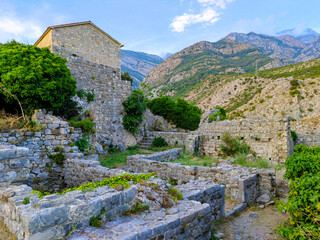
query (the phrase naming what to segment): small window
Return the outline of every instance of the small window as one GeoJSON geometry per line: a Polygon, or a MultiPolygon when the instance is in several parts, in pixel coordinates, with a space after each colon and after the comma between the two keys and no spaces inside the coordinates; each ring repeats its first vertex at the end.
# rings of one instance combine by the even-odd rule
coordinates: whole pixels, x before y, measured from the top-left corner
{"type": "Polygon", "coordinates": [[[217,136],[217,139],[220,140],[220,136],[217,136]]]}

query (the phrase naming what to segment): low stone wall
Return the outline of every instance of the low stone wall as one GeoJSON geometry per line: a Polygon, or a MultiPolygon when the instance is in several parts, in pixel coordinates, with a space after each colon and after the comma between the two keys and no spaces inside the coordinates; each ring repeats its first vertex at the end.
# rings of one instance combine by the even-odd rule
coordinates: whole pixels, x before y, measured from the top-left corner
{"type": "Polygon", "coordinates": [[[215,184],[211,181],[203,180],[196,180],[176,187],[183,195],[184,199],[197,201],[201,203],[207,203],[210,205],[212,216],[212,221],[216,221],[224,217],[225,213],[225,187],[219,184],[215,184]]]}
{"type": "Polygon", "coordinates": [[[137,155],[127,159],[128,170],[132,172],[156,172],[159,177],[167,181],[175,181],[179,184],[187,183],[199,179],[206,179],[211,180],[217,184],[225,185],[225,194],[233,200],[240,202],[253,203],[256,199],[259,196],[263,193],[268,193],[271,197],[275,196],[275,170],[260,170],[234,166],[226,163],[215,164],[211,167],[193,166],[187,166],[179,164],[155,161],[144,159],[137,155]],[[260,176],[260,172],[265,175],[260,176]]]}
{"type": "MultiPolygon", "coordinates": [[[[63,149],[65,157],[73,157],[76,155],[84,156],[78,152],[78,147],[69,147],[69,143],[72,143],[81,138],[82,134],[81,130],[76,130],[70,126],[68,122],[64,121],[59,118],[52,115],[43,110],[37,110],[32,119],[38,123],[35,132],[27,129],[15,130],[0,133],[0,144],[9,145],[14,145],[20,147],[24,147],[29,149],[29,153],[28,157],[31,165],[29,166],[30,174],[29,176],[31,180],[36,179],[36,180],[45,181],[50,179],[56,181],[63,182],[63,170],[62,166],[58,165],[48,157],[48,153],[53,153],[55,147],[60,147],[63,149]]],[[[49,185],[49,181],[45,184],[49,185]]]]}
{"type": "Polygon", "coordinates": [[[12,233],[16,234],[18,239],[33,240],[48,240],[64,238],[69,234],[73,227],[89,226],[89,221],[92,216],[97,216],[101,211],[103,207],[107,210],[106,217],[112,219],[120,213],[129,208],[137,193],[137,187],[133,186],[123,191],[119,192],[108,187],[101,187],[89,192],[75,191],[69,192],[63,195],[52,195],[46,196],[41,199],[32,192],[32,188],[25,185],[18,186],[14,185],[9,187],[0,185],[0,216],[4,219],[5,223],[12,233]],[[30,203],[25,205],[23,202],[25,198],[29,198],[30,203]]]}
{"type": "Polygon", "coordinates": [[[131,159],[131,158],[135,159],[138,156],[140,157],[138,158],[142,158],[150,160],[165,162],[178,159],[181,155],[182,157],[183,152],[182,148],[176,148],[165,151],[159,152],[147,155],[137,155],[129,156],[128,155],[127,159],[131,159]]]}
{"type": "Polygon", "coordinates": [[[66,184],[70,187],[77,187],[84,184],[91,182],[102,181],[104,178],[116,176],[124,174],[126,172],[120,169],[111,169],[102,167],[100,161],[94,161],[79,159],[67,159],[64,164],[64,180],[66,184]]]}
{"type": "Polygon", "coordinates": [[[304,144],[308,146],[308,147],[319,146],[320,146],[320,135],[310,134],[299,134],[298,132],[298,140],[297,138],[294,142],[295,145],[304,144]]]}
{"type": "Polygon", "coordinates": [[[8,146],[0,145],[0,182],[6,182],[9,184],[16,182],[24,182],[24,183],[28,182],[30,175],[30,169],[32,165],[29,158],[29,149],[24,147],[8,146]]]}
{"type": "Polygon", "coordinates": [[[288,155],[290,155],[292,146],[291,145],[290,120],[285,119],[275,120],[265,120],[250,118],[252,119],[228,120],[210,123],[206,122],[201,125],[198,130],[198,135],[202,137],[201,147],[201,151],[204,155],[211,156],[219,156],[222,142],[221,138],[226,131],[233,137],[241,137],[250,147],[252,151],[256,152],[257,156],[265,158],[269,160],[270,164],[275,165],[284,163],[288,155]]]}
{"type": "Polygon", "coordinates": [[[152,136],[157,137],[162,137],[167,141],[169,146],[184,147],[185,147],[185,151],[190,154],[195,154],[198,150],[199,152],[199,147],[198,145],[200,140],[198,134],[193,133],[189,133],[169,132],[151,132],[152,136]]]}
{"type": "Polygon", "coordinates": [[[75,233],[69,240],[92,239],[97,239],[97,235],[101,239],[133,239],[137,240],[156,239],[184,239],[188,240],[199,239],[207,240],[211,239],[211,234],[210,230],[212,229],[211,222],[212,217],[210,207],[210,205],[205,203],[204,204],[194,201],[180,201],[178,205],[167,210],[167,212],[161,211],[153,212],[153,213],[130,217],[120,218],[115,221],[104,224],[101,229],[85,228],[85,229],[75,233]]]}

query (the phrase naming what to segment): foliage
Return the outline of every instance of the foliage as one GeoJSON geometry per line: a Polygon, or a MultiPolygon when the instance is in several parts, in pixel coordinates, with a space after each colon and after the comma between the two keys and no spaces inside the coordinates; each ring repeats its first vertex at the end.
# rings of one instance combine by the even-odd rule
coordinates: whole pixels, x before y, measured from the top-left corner
{"type": "Polygon", "coordinates": [[[84,99],[85,96],[87,101],[89,104],[90,102],[95,101],[95,94],[94,94],[91,92],[90,91],[86,92],[85,90],[81,89],[76,92],[77,96],[81,99],[84,99]]]}
{"type": "MultiPolygon", "coordinates": [[[[156,176],[156,173],[140,174],[139,175],[129,174],[125,174],[121,175],[110,178],[105,178],[103,181],[99,182],[89,183],[82,185],[81,186],[67,189],[59,193],[56,194],[58,195],[62,195],[69,192],[74,191],[80,190],[84,192],[88,191],[92,191],[98,187],[109,186],[110,188],[114,188],[120,185],[127,189],[130,187],[130,182],[137,184],[143,181],[147,181],[150,178],[156,176]]],[[[50,193],[46,192],[42,192],[35,190],[31,193],[33,193],[37,194],[39,198],[42,198],[47,195],[51,195],[50,193]]]]}
{"type": "Polygon", "coordinates": [[[160,136],[161,137],[154,138],[152,142],[152,147],[164,147],[168,146],[168,144],[164,138],[160,136]]]}
{"type": "Polygon", "coordinates": [[[148,104],[149,107],[152,113],[162,116],[166,119],[172,123],[176,125],[176,127],[192,131],[197,129],[199,125],[201,118],[202,113],[200,108],[191,104],[184,100],[179,98],[175,101],[167,96],[162,96],[164,97],[156,98],[152,99],[148,104]]]}
{"type": "Polygon", "coordinates": [[[279,211],[290,212],[290,218],[288,222],[283,222],[277,232],[279,233],[284,237],[288,239],[320,239],[320,226],[319,222],[320,218],[320,187],[319,183],[320,179],[320,147],[315,147],[309,148],[305,145],[299,145],[295,147],[295,151],[292,156],[287,158],[286,163],[286,170],[285,177],[289,179],[289,190],[287,203],[281,201],[278,206],[279,211]]]}
{"type": "Polygon", "coordinates": [[[136,201],[135,204],[125,211],[124,211],[123,215],[126,216],[137,215],[143,213],[141,212],[145,212],[148,211],[150,206],[149,205],[148,203],[144,202],[142,202],[136,201]]]}
{"type": "Polygon", "coordinates": [[[227,117],[225,109],[221,107],[216,107],[215,109],[219,110],[218,112],[214,113],[209,116],[209,121],[210,123],[214,121],[217,121],[218,115],[219,117],[219,121],[222,121],[229,118],[227,117]]]}
{"type": "Polygon", "coordinates": [[[175,203],[177,200],[183,200],[183,194],[175,188],[173,187],[168,189],[168,192],[172,197],[174,201],[175,199],[175,203]]]}
{"type": "Polygon", "coordinates": [[[127,149],[125,150],[130,151],[134,151],[139,149],[139,146],[135,145],[136,146],[131,146],[127,147],[127,149]]]}
{"type": "Polygon", "coordinates": [[[250,149],[250,148],[241,138],[235,139],[237,138],[232,138],[228,132],[225,132],[222,137],[221,139],[222,139],[223,144],[221,144],[221,149],[224,154],[228,156],[234,155],[238,153],[249,153],[250,149]]]}
{"type": "Polygon", "coordinates": [[[291,131],[291,138],[294,140],[298,139],[298,136],[296,132],[292,130],[291,131]]]}
{"type": "Polygon", "coordinates": [[[147,104],[145,102],[145,98],[142,90],[136,89],[138,90],[134,90],[130,97],[122,103],[124,107],[125,113],[126,113],[123,118],[123,125],[125,129],[131,132],[135,135],[138,133],[138,129],[143,120],[143,114],[147,108],[147,104]]]}
{"type": "Polygon", "coordinates": [[[30,202],[30,198],[24,198],[23,203],[25,205],[29,204],[30,202]]]}
{"type": "Polygon", "coordinates": [[[55,146],[54,151],[59,153],[54,154],[48,154],[48,157],[52,160],[58,165],[63,165],[64,159],[65,161],[65,158],[62,152],[63,152],[63,151],[62,147],[56,147],[55,146]]]}
{"type": "Polygon", "coordinates": [[[75,144],[79,149],[82,153],[86,153],[88,150],[90,146],[89,138],[88,137],[84,137],[80,139],[75,142],[75,144]]]}
{"type": "Polygon", "coordinates": [[[110,154],[114,154],[118,152],[119,152],[119,148],[116,146],[112,144],[110,144],[108,150],[108,151],[110,154]]]}
{"type": "Polygon", "coordinates": [[[103,219],[103,215],[106,213],[106,209],[103,207],[97,217],[93,216],[90,219],[89,225],[92,227],[100,228],[102,219],[103,219]]]}
{"type": "Polygon", "coordinates": [[[289,179],[294,179],[299,178],[305,173],[316,173],[320,171],[320,148],[319,146],[315,146],[309,149],[306,145],[302,144],[303,145],[298,145],[294,147],[294,152],[291,156],[287,158],[286,163],[286,170],[285,177],[289,179]]]}
{"type": "Polygon", "coordinates": [[[133,78],[130,76],[129,72],[124,72],[122,73],[121,74],[121,80],[130,81],[131,82],[131,86],[133,82],[133,78]]]}
{"type": "MultiPolygon", "coordinates": [[[[46,48],[39,48],[35,46],[22,44],[12,41],[12,42],[0,45],[0,82],[8,91],[19,99],[27,114],[31,114],[33,110],[38,109],[57,110],[75,94],[76,82],[71,76],[70,71],[65,64],[66,60],[52,53],[46,48]]],[[[6,102],[12,102],[13,100],[8,93],[0,89],[0,95],[4,94],[6,97],[6,102]]]]}
{"type": "Polygon", "coordinates": [[[248,159],[246,153],[240,153],[233,156],[235,157],[235,161],[234,164],[238,164],[241,166],[246,167],[259,168],[263,168],[265,169],[270,168],[269,161],[265,159],[261,158],[257,158],[253,160],[248,159]]]}
{"type": "Polygon", "coordinates": [[[78,121],[70,120],[70,123],[72,127],[76,128],[80,128],[85,132],[90,133],[94,133],[95,131],[95,129],[93,128],[95,125],[95,123],[90,119],[84,119],[80,121],[78,121]]]}
{"type": "Polygon", "coordinates": [[[66,119],[69,120],[79,115],[81,110],[82,110],[82,107],[78,106],[78,102],[75,101],[71,99],[70,99],[66,101],[65,102],[59,109],[59,110],[54,111],[54,114],[60,116],[61,116],[66,119]]]}

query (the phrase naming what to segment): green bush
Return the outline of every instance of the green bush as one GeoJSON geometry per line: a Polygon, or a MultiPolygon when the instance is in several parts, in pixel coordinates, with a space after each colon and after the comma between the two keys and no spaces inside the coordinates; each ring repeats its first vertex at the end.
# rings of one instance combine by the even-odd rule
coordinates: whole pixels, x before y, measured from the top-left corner
{"type": "Polygon", "coordinates": [[[121,75],[121,80],[130,81],[131,82],[131,86],[133,82],[133,79],[128,72],[123,72],[121,75]]]}
{"type": "Polygon", "coordinates": [[[292,130],[291,131],[291,138],[294,140],[298,139],[298,136],[296,132],[292,130]]]}
{"type": "Polygon", "coordinates": [[[290,219],[286,222],[282,223],[277,232],[287,239],[320,239],[320,223],[319,225],[320,216],[320,147],[314,147],[310,148],[305,145],[299,145],[294,148],[295,151],[292,156],[287,158],[286,163],[286,170],[285,177],[289,179],[289,189],[287,201],[285,204],[282,200],[278,206],[278,210],[290,213],[290,219]]]}
{"type": "Polygon", "coordinates": [[[168,146],[168,144],[164,138],[160,136],[161,137],[154,138],[154,140],[152,142],[152,147],[163,147],[168,146]]]}
{"type": "MultiPolygon", "coordinates": [[[[0,82],[8,91],[19,99],[23,108],[27,114],[31,114],[34,109],[44,109],[58,111],[60,107],[66,103],[71,97],[75,95],[76,82],[71,76],[70,70],[66,66],[66,60],[50,52],[49,48],[39,48],[35,46],[22,44],[12,41],[12,42],[0,45],[0,82]]],[[[9,103],[14,101],[7,92],[0,89],[0,95],[5,95],[5,101],[9,103]]]]}
{"type": "Polygon", "coordinates": [[[294,179],[299,178],[305,173],[316,173],[320,171],[320,147],[316,146],[311,148],[309,148],[305,145],[299,145],[294,147],[295,152],[291,156],[287,158],[286,163],[286,172],[284,176],[289,179],[294,179]]]}
{"type": "Polygon", "coordinates": [[[48,157],[52,160],[58,165],[63,165],[63,163],[65,159],[64,155],[60,152],[59,153],[53,154],[49,154],[48,157]]]}
{"type": "Polygon", "coordinates": [[[227,117],[226,112],[224,109],[225,108],[220,107],[216,107],[215,109],[219,110],[219,111],[215,113],[210,115],[209,117],[209,121],[210,123],[217,120],[217,119],[219,115],[219,121],[222,121],[229,118],[227,117]]]}
{"type": "Polygon", "coordinates": [[[79,149],[82,153],[83,153],[87,152],[90,146],[90,143],[88,138],[82,138],[78,140],[75,143],[75,144],[79,149]]]}
{"type": "Polygon", "coordinates": [[[83,119],[85,120],[78,121],[70,120],[70,123],[72,127],[76,128],[80,128],[85,132],[89,133],[93,133],[95,129],[93,128],[95,125],[95,124],[92,120],[88,119],[83,119]]]}
{"type": "Polygon", "coordinates": [[[184,100],[178,98],[176,102],[168,96],[164,96],[159,98],[156,98],[150,101],[148,105],[152,113],[158,115],[162,116],[170,122],[176,125],[176,127],[192,131],[197,129],[199,125],[201,118],[201,113],[202,113],[200,108],[191,104],[184,100]]]}
{"type": "Polygon", "coordinates": [[[143,120],[143,114],[147,108],[147,104],[146,104],[144,95],[142,90],[136,89],[138,90],[134,90],[130,97],[122,103],[124,107],[125,113],[126,113],[123,118],[123,125],[125,129],[133,133],[134,135],[138,133],[138,129],[143,120]]]}
{"type": "Polygon", "coordinates": [[[240,139],[232,138],[228,132],[225,132],[222,137],[221,139],[223,143],[222,145],[221,143],[221,149],[224,154],[228,156],[230,156],[234,155],[238,153],[249,153],[250,149],[250,148],[244,141],[240,139]]]}

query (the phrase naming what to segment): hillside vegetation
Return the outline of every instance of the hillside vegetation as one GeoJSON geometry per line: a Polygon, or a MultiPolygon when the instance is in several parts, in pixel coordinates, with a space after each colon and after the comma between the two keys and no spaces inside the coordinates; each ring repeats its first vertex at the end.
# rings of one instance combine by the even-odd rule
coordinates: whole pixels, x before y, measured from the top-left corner
{"type": "Polygon", "coordinates": [[[272,61],[272,59],[262,54],[260,50],[245,43],[240,43],[229,40],[222,40],[215,43],[205,42],[200,42],[182,50],[182,51],[173,55],[167,59],[155,69],[151,72],[144,82],[154,88],[156,94],[162,92],[175,98],[184,97],[205,79],[211,75],[215,75],[241,73],[252,71],[255,69],[255,63],[257,62],[258,67],[261,67],[272,61]]]}

